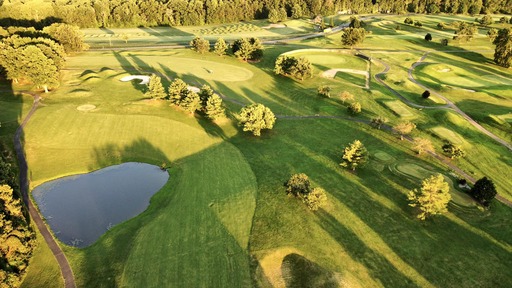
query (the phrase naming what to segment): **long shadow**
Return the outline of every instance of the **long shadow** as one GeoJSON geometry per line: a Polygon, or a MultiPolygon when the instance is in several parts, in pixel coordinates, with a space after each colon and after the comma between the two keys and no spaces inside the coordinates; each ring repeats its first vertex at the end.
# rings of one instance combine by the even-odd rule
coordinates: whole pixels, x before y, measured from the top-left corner
{"type": "Polygon", "coordinates": [[[297,288],[301,287],[308,288],[318,287],[327,288],[331,287],[334,288],[339,286],[338,279],[336,279],[334,273],[322,267],[316,263],[298,254],[292,253],[284,257],[282,262],[281,269],[287,288],[297,288]]]}
{"type": "MultiPolygon", "coordinates": [[[[139,63],[137,64],[138,68],[130,62],[127,57],[123,56],[121,52],[113,51],[114,56],[118,61],[121,67],[128,73],[138,75],[148,75],[147,71],[144,71],[142,67],[148,67],[146,66],[141,65],[145,62],[142,62],[139,58],[139,63]]],[[[134,88],[144,93],[148,90],[146,85],[140,85],[140,80],[132,80],[131,83],[134,88]]]]}

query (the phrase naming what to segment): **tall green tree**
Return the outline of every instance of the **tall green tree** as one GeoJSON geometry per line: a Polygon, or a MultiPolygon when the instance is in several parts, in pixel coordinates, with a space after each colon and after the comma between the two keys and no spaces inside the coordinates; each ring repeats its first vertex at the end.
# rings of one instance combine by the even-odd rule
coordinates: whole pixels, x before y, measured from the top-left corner
{"type": "Polygon", "coordinates": [[[415,189],[409,192],[408,199],[410,202],[410,206],[419,208],[420,212],[417,216],[419,219],[424,220],[431,216],[444,213],[448,211],[447,208],[448,203],[451,199],[451,195],[449,192],[449,186],[441,174],[437,174],[423,180],[420,190],[415,189]]]}
{"type": "Polygon", "coordinates": [[[44,28],[43,32],[47,33],[59,42],[64,48],[67,53],[74,52],[78,52],[86,50],[89,48],[89,45],[84,42],[84,35],[80,30],[78,26],[71,25],[63,23],[55,23],[51,25],[44,28]]]}
{"type": "Polygon", "coordinates": [[[290,194],[297,197],[297,196],[309,194],[312,190],[313,188],[308,176],[304,173],[299,173],[297,174],[293,174],[287,182],[285,183],[286,189],[287,194],[290,194]]]}
{"type": "Polygon", "coordinates": [[[503,67],[508,68],[512,65],[512,28],[505,28],[499,30],[496,38],[494,39],[493,44],[496,45],[495,50],[494,56],[494,60],[496,64],[503,67]]]}
{"type": "Polygon", "coordinates": [[[363,28],[347,28],[343,30],[342,39],[342,44],[345,46],[353,47],[363,42],[366,36],[366,30],[363,28]]]}
{"type": "Polygon", "coordinates": [[[474,35],[477,31],[477,27],[475,25],[465,22],[461,22],[463,23],[460,23],[458,28],[455,32],[455,36],[452,38],[461,42],[467,42],[472,40],[474,36],[474,35]]]}
{"type": "Polygon", "coordinates": [[[26,46],[22,51],[22,64],[24,68],[24,74],[29,80],[38,87],[42,87],[45,91],[47,94],[49,87],[55,87],[59,85],[59,72],[55,64],[52,60],[45,56],[43,52],[39,48],[35,46],[26,46]]]}
{"type": "Polygon", "coordinates": [[[235,40],[232,46],[232,53],[238,58],[244,60],[242,61],[255,60],[253,61],[260,60],[263,56],[263,46],[258,38],[244,38],[235,40]]]}
{"type": "Polygon", "coordinates": [[[275,123],[276,118],[273,112],[267,107],[262,104],[252,104],[242,108],[238,116],[239,125],[243,127],[243,131],[248,131],[252,132],[256,136],[260,136],[263,129],[272,129],[275,123]]]}
{"type": "Polygon", "coordinates": [[[200,110],[201,106],[201,102],[200,98],[198,94],[190,90],[186,90],[188,91],[182,96],[184,96],[181,101],[179,105],[182,109],[191,114],[193,114],[195,111],[200,110]]]}
{"type": "Polygon", "coordinates": [[[225,117],[225,109],[222,104],[222,99],[216,94],[212,94],[208,99],[204,108],[205,113],[208,118],[212,120],[214,120],[225,117]]]}
{"type": "Polygon", "coordinates": [[[201,54],[203,54],[209,51],[210,47],[210,44],[208,40],[200,37],[195,37],[189,44],[192,48],[192,49],[201,54]]]}
{"type": "Polygon", "coordinates": [[[317,210],[325,205],[327,201],[327,196],[325,190],[319,187],[316,187],[311,190],[311,192],[307,194],[303,197],[303,201],[309,209],[313,211],[317,211],[317,210]]]}
{"type": "Polygon", "coordinates": [[[478,201],[486,206],[489,205],[491,200],[494,199],[497,194],[496,188],[492,180],[491,180],[486,177],[484,177],[476,181],[473,187],[470,191],[469,194],[478,201]]]}
{"type": "Polygon", "coordinates": [[[176,105],[177,106],[181,106],[181,103],[188,93],[188,87],[186,83],[182,80],[179,78],[175,78],[171,83],[168,90],[169,98],[172,104],[176,105]]]}
{"type": "Polygon", "coordinates": [[[153,73],[150,77],[148,86],[148,90],[145,94],[146,97],[156,99],[164,99],[168,98],[168,96],[162,84],[161,79],[160,77],[154,74],[153,73]]]}
{"type": "Polygon", "coordinates": [[[302,81],[304,78],[311,77],[312,73],[312,66],[308,59],[304,57],[296,58],[292,56],[282,55],[276,59],[274,71],[276,74],[289,75],[297,79],[302,81]]]}
{"type": "Polygon", "coordinates": [[[357,140],[351,143],[346,147],[344,149],[340,166],[350,169],[354,171],[357,167],[361,167],[368,161],[369,155],[367,150],[361,141],[357,140]]]}
{"type": "Polygon", "coordinates": [[[361,113],[362,109],[361,104],[358,102],[353,102],[355,103],[351,103],[348,107],[348,110],[350,114],[355,115],[361,113]]]}
{"type": "Polygon", "coordinates": [[[218,38],[215,44],[214,45],[214,51],[217,55],[221,56],[225,55],[228,48],[228,46],[223,38],[218,38]]]}
{"type": "Polygon", "coordinates": [[[456,145],[452,143],[447,143],[442,146],[442,147],[443,152],[445,153],[452,159],[460,158],[465,156],[465,152],[462,147],[461,145],[456,145]]]}

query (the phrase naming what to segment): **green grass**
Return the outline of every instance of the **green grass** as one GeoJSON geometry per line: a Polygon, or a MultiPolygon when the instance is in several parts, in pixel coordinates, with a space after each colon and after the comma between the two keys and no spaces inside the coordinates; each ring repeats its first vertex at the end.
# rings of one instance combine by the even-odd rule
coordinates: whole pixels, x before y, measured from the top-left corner
{"type": "MultiPolygon", "coordinates": [[[[363,106],[363,113],[351,119],[360,120],[382,115],[389,118],[391,125],[412,116],[419,129],[412,134],[431,139],[439,152],[444,137],[460,136],[469,143],[466,157],[455,161],[457,165],[477,177],[491,175],[501,195],[511,199],[511,180],[506,177],[512,164],[507,150],[488,139],[459,116],[444,110],[412,110],[372,80],[370,92],[350,85],[343,79],[324,79],[316,75],[301,82],[273,74],[274,60],[283,53],[298,49],[322,47],[338,48],[340,33],[324,38],[266,47],[262,62],[247,64],[227,56],[201,55],[189,50],[156,51],[88,52],[70,58],[62,80],[62,87],[48,95],[25,131],[25,147],[33,186],[56,177],[92,170],[126,161],[141,161],[157,164],[170,162],[170,182],[153,197],[147,210],[140,215],[113,228],[95,244],[87,249],[65,248],[81,287],[131,287],[280,286],[303,283],[365,287],[453,287],[512,286],[510,274],[512,246],[510,228],[511,209],[495,201],[490,211],[450,204],[448,214],[423,222],[415,219],[416,211],[407,204],[407,191],[418,187],[427,172],[451,175],[451,171],[432,157],[415,155],[407,141],[400,141],[388,132],[342,119],[278,119],[274,129],[257,138],[240,131],[232,120],[215,126],[202,119],[186,115],[164,102],[143,99],[144,88],[138,84],[118,81],[124,75],[158,73],[164,76],[164,85],[177,76],[197,86],[207,83],[224,96],[241,103],[262,102],[278,115],[321,115],[351,117],[336,95],[347,89],[363,106]],[[301,201],[286,195],[283,183],[294,173],[306,173],[315,185],[328,192],[328,204],[318,212],[310,212],[301,201]],[[353,172],[342,169],[339,164],[343,147],[356,139],[361,139],[371,154],[370,164],[353,172]],[[396,159],[414,169],[415,177],[407,177],[384,168],[396,159]],[[333,87],[333,98],[318,98],[316,88],[324,83],[333,87]],[[218,74],[215,79],[195,69],[204,65],[218,74]],[[95,104],[96,110],[81,112],[75,108],[85,104],[95,104]],[[253,77],[236,81],[231,79],[244,73],[253,77]],[[437,137],[430,134],[437,127],[444,128],[437,137]]],[[[388,48],[391,38],[396,49],[406,49],[411,52],[373,53],[393,66],[387,81],[411,99],[419,97],[423,91],[402,80],[411,64],[419,58],[422,50],[436,48],[435,43],[424,44],[421,35],[430,30],[406,31],[395,39],[387,23],[381,22],[362,46],[369,48],[388,48]]],[[[366,70],[366,62],[349,54],[335,53],[328,55],[311,54],[318,63],[315,69],[348,68],[366,70]]],[[[469,66],[480,61],[480,56],[442,53],[447,59],[469,66]]],[[[226,101],[230,117],[240,109],[240,104],[226,101]]],[[[439,19],[429,21],[425,18],[425,29],[432,29],[439,19]]],[[[394,16],[377,21],[404,21],[402,16],[394,16]]],[[[496,106],[492,115],[506,115],[503,111],[496,106]]],[[[383,68],[372,64],[372,76],[383,68]]],[[[190,36],[174,30],[177,38],[190,36]]],[[[468,46],[449,47],[456,51],[468,46]]],[[[170,35],[156,37],[165,41],[170,35]]],[[[500,69],[492,73],[504,74],[500,69]]]]}

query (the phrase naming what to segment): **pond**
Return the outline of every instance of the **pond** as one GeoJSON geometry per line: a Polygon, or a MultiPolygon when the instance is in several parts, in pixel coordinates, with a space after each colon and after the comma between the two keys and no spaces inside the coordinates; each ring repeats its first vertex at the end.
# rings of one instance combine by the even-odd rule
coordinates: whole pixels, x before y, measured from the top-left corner
{"type": "Polygon", "coordinates": [[[134,217],[141,213],[148,207],[150,198],[165,185],[170,175],[158,167],[150,164],[130,162],[109,167],[86,174],[70,176],[44,183],[33,190],[32,194],[42,214],[56,237],[65,244],[82,248],[93,244],[98,238],[115,225],[134,217]]]}

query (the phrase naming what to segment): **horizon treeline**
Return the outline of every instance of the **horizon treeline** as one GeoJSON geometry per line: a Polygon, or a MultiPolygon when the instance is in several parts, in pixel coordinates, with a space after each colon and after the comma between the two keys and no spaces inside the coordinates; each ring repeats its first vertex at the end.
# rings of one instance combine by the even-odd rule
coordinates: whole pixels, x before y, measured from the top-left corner
{"type": "Polygon", "coordinates": [[[288,17],[311,17],[319,15],[333,15],[339,13],[351,13],[355,14],[370,13],[424,13],[477,14],[499,13],[512,14],[512,0],[202,0],[47,0],[5,0],[0,2],[0,26],[29,26],[41,28],[56,22],[62,22],[76,25],[83,28],[88,27],[136,27],[197,25],[226,23],[259,19],[266,19],[272,10],[285,10],[288,17]]]}

